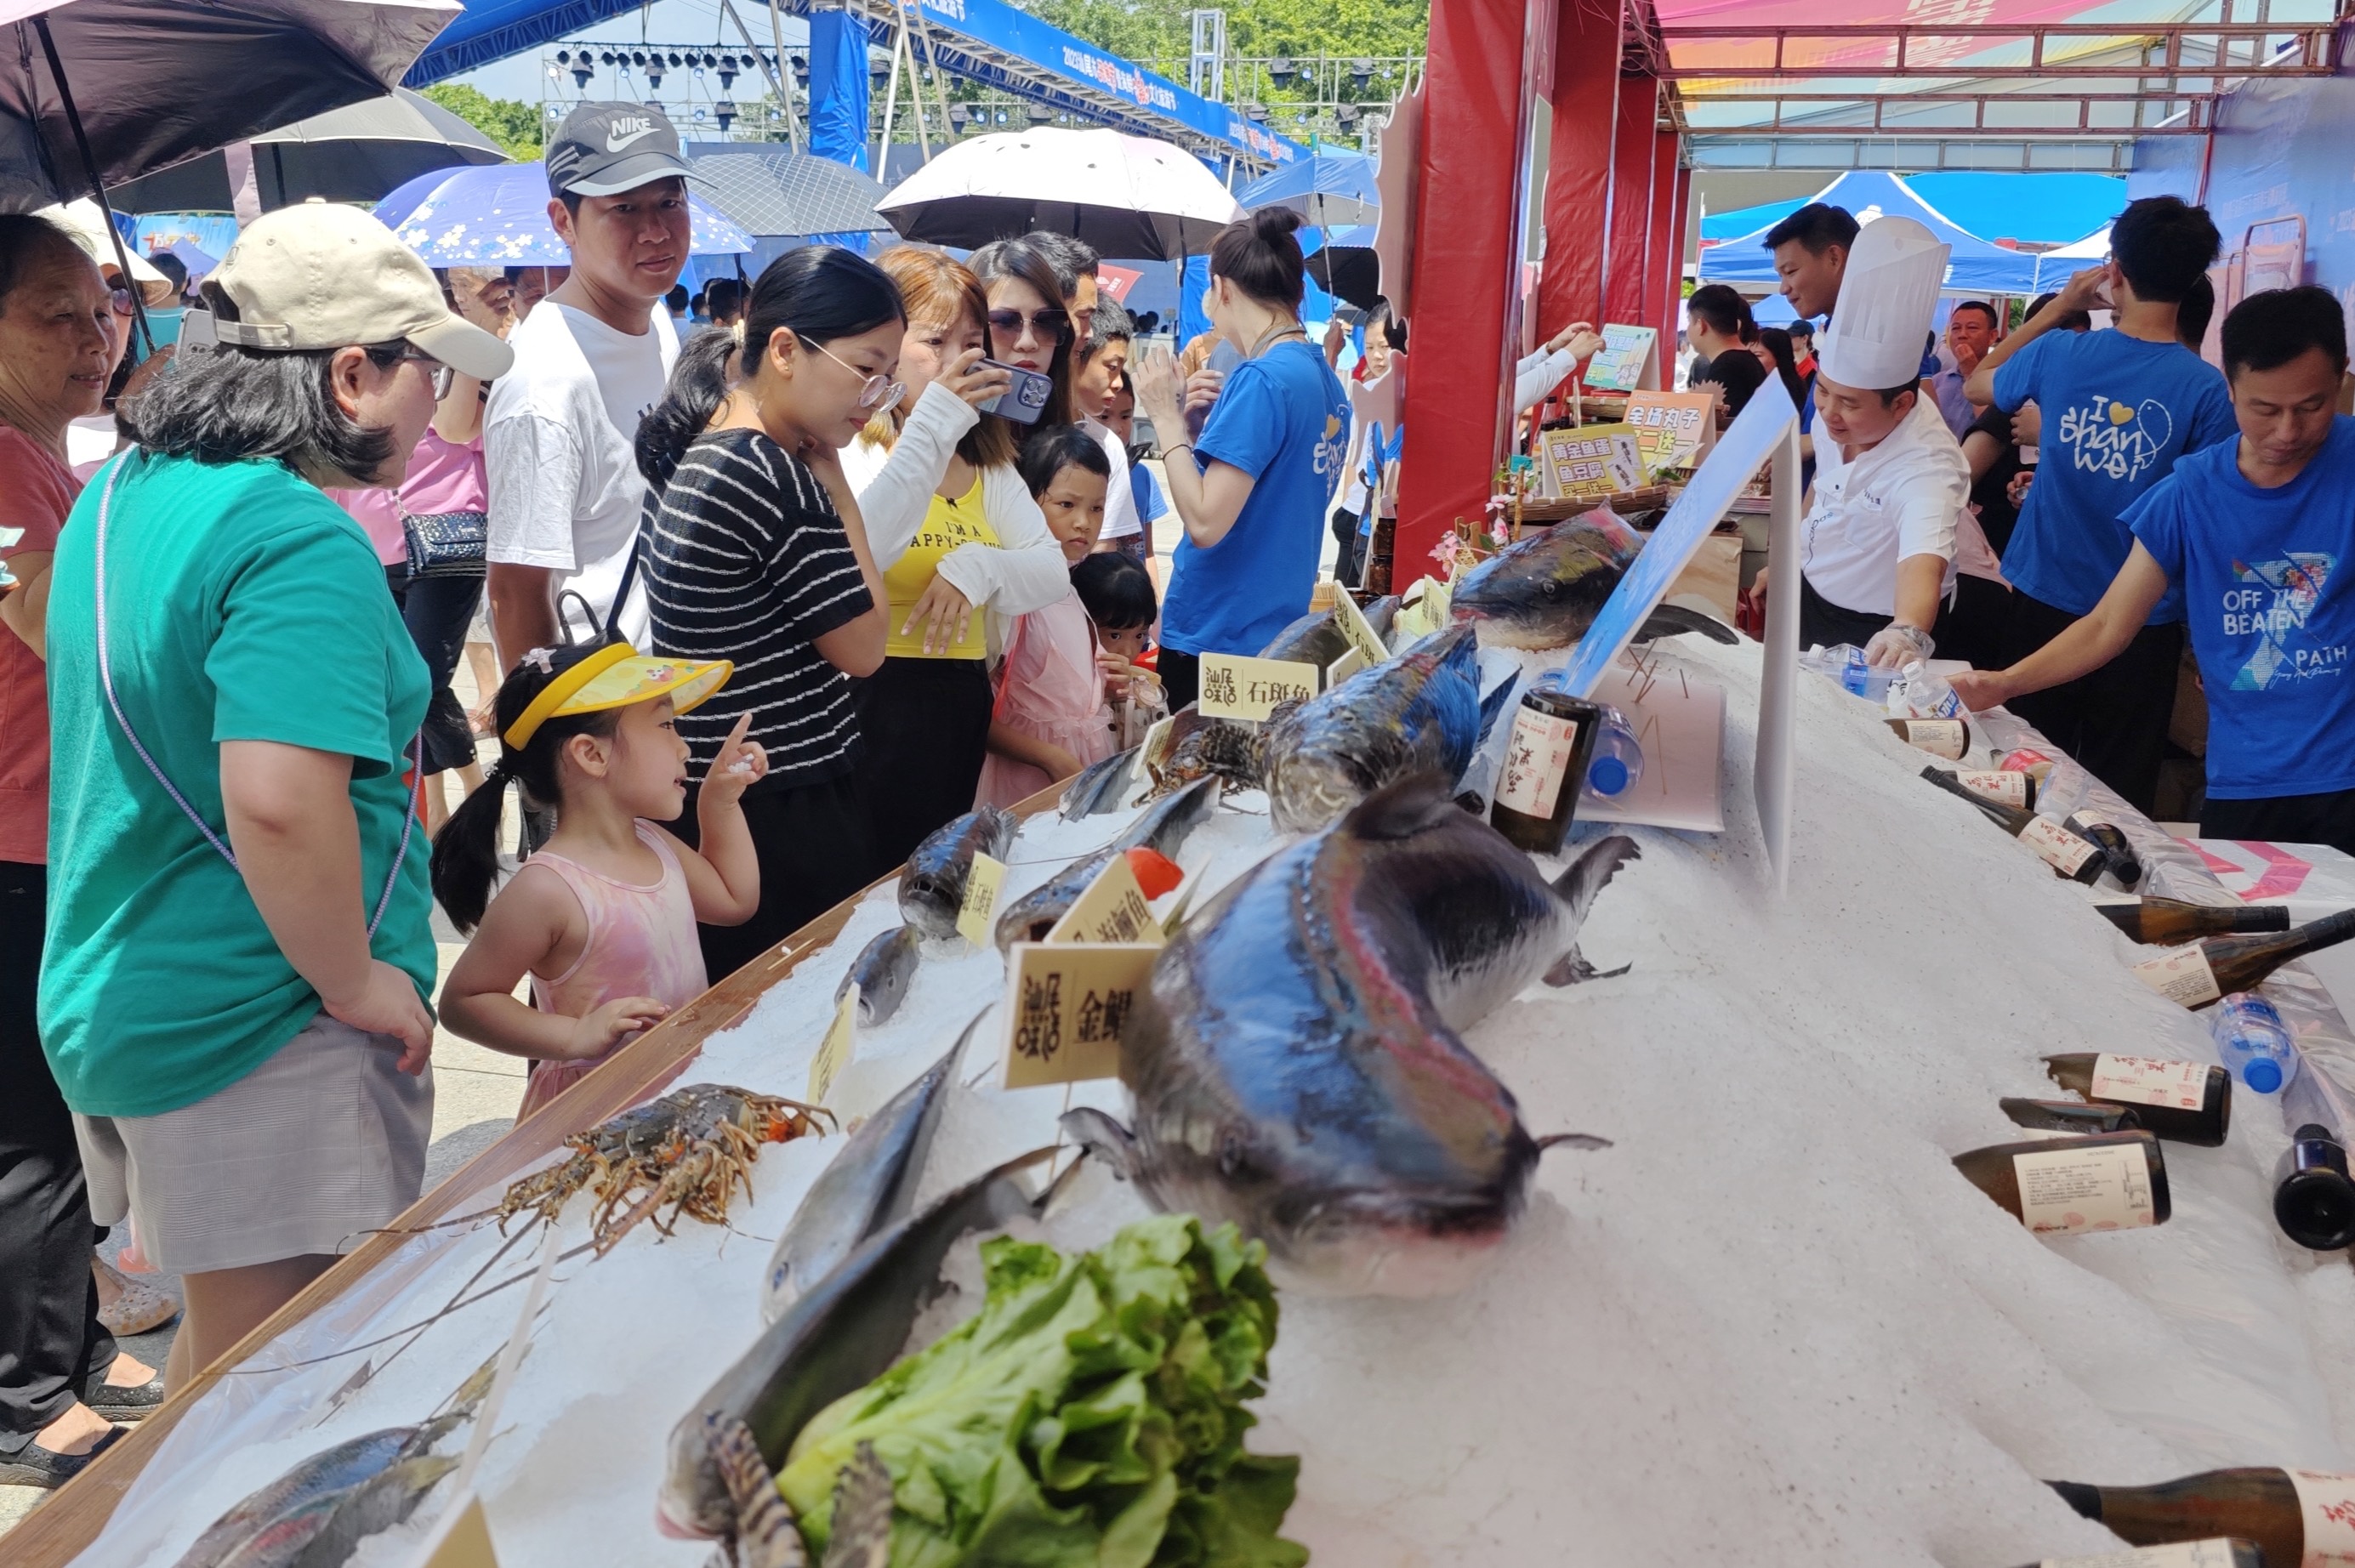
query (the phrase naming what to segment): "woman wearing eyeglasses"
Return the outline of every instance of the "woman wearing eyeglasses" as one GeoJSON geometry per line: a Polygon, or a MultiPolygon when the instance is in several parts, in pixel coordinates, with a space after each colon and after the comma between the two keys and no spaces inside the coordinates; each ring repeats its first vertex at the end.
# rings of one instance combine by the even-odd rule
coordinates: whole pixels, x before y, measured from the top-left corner
{"type": "MultiPolygon", "coordinates": [[[[760,908],[743,925],[698,927],[708,976],[715,984],[872,879],[869,821],[853,777],[862,741],[850,677],[870,676],[885,660],[887,592],[839,454],[879,409],[894,401],[904,322],[899,289],[871,262],[838,247],[808,246],[772,261],[751,288],[741,349],[730,332],[707,329],[683,347],[666,398],[639,422],[635,457],[655,499],[643,544],[653,654],[733,662],[735,675],[718,695],[676,721],[689,748],[689,789],[698,786],[741,715],[753,715],[748,741],[765,749],[770,769],[741,798],[761,868],[760,908]]],[[[693,800],[673,829],[695,842],[693,800]]]]}
{"type": "MultiPolygon", "coordinates": [[[[984,357],[989,342],[1008,343],[993,322],[1005,309],[971,270],[940,252],[906,245],[885,251],[879,264],[900,288],[909,317],[898,360],[905,390],[844,454],[889,598],[889,645],[883,667],[857,688],[864,746],[858,784],[872,826],[870,878],[893,869],[930,832],[972,808],[984,764],[994,697],[987,668],[993,618],[1007,620],[1058,602],[1069,592],[1067,565],[1015,463],[1023,426],[982,410],[1008,389],[1012,378],[984,357]]],[[[1015,336],[1055,368],[1057,398],[1065,399],[1058,294],[1053,322],[1018,328],[1015,336]]],[[[1025,313],[1044,315],[1050,301],[1018,278],[1025,313]]]]}

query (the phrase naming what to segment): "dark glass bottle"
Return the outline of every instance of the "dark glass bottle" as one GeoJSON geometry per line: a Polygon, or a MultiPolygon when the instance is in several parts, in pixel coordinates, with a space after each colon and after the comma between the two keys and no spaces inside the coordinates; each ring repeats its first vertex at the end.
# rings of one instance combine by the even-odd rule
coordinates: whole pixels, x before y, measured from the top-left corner
{"type": "Polygon", "coordinates": [[[1947,772],[1933,766],[1923,768],[1921,777],[1977,806],[1989,819],[2035,850],[2058,874],[2089,885],[2097,880],[2106,863],[2097,847],[2051,820],[2026,810],[2001,805],[1968,789],[1947,772]]]}
{"type": "Polygon", "coordinates": [[[2037,803],[2040,784],[2033,775],[2019,770],[1963,770],[1954,775],[1956,782],[1974,795],[1998,804],[2020,809],[2033,810],[2037,803]]]}
{"type": "Polygon", "coordinates": [[[2211,1064],[2094,1053],[2071,1053],[2045,1057],[2049,1074],[2057,1084],[2093,1102],[2132,1106],[2141,1125],[2158,1136],[2204,1147],[2220,1147],[2225,1142],[2230,1125],[2232,1078],[2222,1067],[2211,1064]]]}
{"type": "Polygon", "coordinates": [[[2144,944],[2180,944],[2216,934],[2286,932],[2290,926],[2286,905],[2250,905],[2208,906],[2159,897],[2146,896],[2137,901],[2098,904],[2096,909],[2133,940],[2144,944]]]}
{"type": "Polygon", "coordinates": [[[2355,1180],[2350,1180],[2347,1151],[2327,1126],[2310,1123],[2296,1128],[2278,1167],[2273,1210],[2280,1228],[2293,1241],[2316,1251],[2334,1251],[2355,1243],[2355,1180]]]}
{"type": "Polygon", "coordinates": [[[2274,969],[2297,957],[2355,937],[2355,910],[2347,910],[2275,934],[2240,934],[2211,936],[2137,965],[2132,972],[2151,987],[2190,1008],[2206,1007],[2228,994],[2254,989],[2274,969]]]}
{"type": "Polygon", "coordinates": [[[2355,1495],[2355,1477],[2268,1467],[2250,1467],[2203,1472],[2147,1487],[2102,1487],[2062,1481],[2047,1482],[2080,1514],[2102,1523],[2127,1543],[2141,1546],[2227,1536],[2254,1543],[2270,1567],[2330,1560],[2321,1555],[2346,1541],[2355,1541],[2355,1531],[2336,1516],[2355,1495]]]}
{"type": "Polygon", "coordinates": [[[1885,721],[1894,733],[1910,745],[1951,761],[1959,761],[1967,752],[1972,738],[1968,723],[1962,719],[1890,719],[1885,721]]]}
{"type": "Polygon", "coordinates": [[[2088,1134],[2110,1133],[2138,1128],[2142,1125],[2135,1110],[2127,1106],[2007,1096],[1999,1101],[1999,1107],[2016,1125],[2033,1130],[2088,1134]]]}
{"type": "Polygon", "coordinates": [[[2164,1223],[2171,1212],[2169,1185],[2160,1147],[2147,1130],[2126,1130],[2110,1134],[2010,1142],[1971,1150],[1953,1157],[1956,1169],[2000,1206],[2040,1234],[2066,1234],[2138,1228],[2164,1223]]]}
{"type": "Polygon", "coordinates": [[[2122,887],[2132,888],[2140,881],[2142,867],[2123,830],[2107,818],[2092,812],[2079,812],[2067,818],[2064,826],[2101,848],[2107,861],[2110,872],[2122,887]]]}
{"type": "Polygon", "coordinates": [[[1528,852],[1548,856],[1559,851],[1572,822],[1602,723],[1601,705],[1553,689],[1534,687],[1523,692],[1498,773],[1490,822],[1508,840],[1528,852]]]}
{"type": "Polygon", "coordinates": [[[2091,1555],[2044,1559],[2041,1564],[2026,1564],[2022,1568],[2267,1568],[2263,1553],[2251,1541],[2216,1537],[2200,1541],[2091,1555]]]}

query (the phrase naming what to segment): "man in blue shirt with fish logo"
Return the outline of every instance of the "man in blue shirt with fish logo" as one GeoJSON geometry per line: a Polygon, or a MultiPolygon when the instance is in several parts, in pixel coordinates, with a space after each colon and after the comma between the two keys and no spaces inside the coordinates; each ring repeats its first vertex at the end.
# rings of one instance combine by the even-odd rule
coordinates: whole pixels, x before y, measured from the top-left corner
{"type": "MultiPolygon", "coordinates": [[[[2132,202],[2112,227],[2110,261],[2075,275],[2059,295],[1984,357],[1966,386],[1968,398],[2013,411],[2032,399],[2042,411],[2041,462],[2001,562],[2004,575],[2016,591],[2003,649],[2012,662],[2025,658],[2094,608],[2133,545],[2126,514],[2186,455],[2232,437],[2232,408],[2223,378],[2178,340],[2178,307],[2216,258],[2220,238],[2206,211],[2168,196],[2132,202]],[[2051,330],[2073,312],[2107,308],[2115,312],[2115,327],[2089,335],[2051,330]]],[[[2151,810],[2177,685],[2185,611],[2179,594],[2158,600],[2145,624],[2112,662],[2016,704],[2016,710],[2139,809],[2151,810]]]]}
{"type": "Polygon", "coordinates": [[[2068,681],[2115,656],[2164,599],[2181,603],[2210,706],[2207,801],[2200,820],[2202,837],[2328,843],[2355,854],[2355,679],[2348,670],[2355,613],[2341,565],[2355,549],[2355,421],[2334,412],[2348,358],[2343,312],[2328,291],[2307,287],[2255,293],[2226,317],[2222,341],[2239,438],[2190,453],[2126,512],[2132,552],[2094,611],[2028,658],[2001,672],[1955,677],[1956,693],[1976,708],[2068,681]]]}

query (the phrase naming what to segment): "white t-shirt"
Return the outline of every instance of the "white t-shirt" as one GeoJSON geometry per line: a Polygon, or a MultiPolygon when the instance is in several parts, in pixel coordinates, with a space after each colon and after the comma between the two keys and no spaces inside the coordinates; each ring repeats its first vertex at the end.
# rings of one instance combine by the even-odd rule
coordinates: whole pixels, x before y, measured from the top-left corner
{"type": "MultiPolygon", "coordinates": [[[[1386,444],[1398,430],[1401,410],[1404,355],[1394,350],[1390,368],[1380,377],[1362,379],[1344,379],[1352,415],[1352,429],[1346,464],[1346,481],[1340,507],[1363,521],[1368,509],[1369,487],[1366,478],[1366,446],[1373,423],[1381,425],[1386,444]]],[[[1384,515],[1395,516],[1395,496],[1386,486],[1384,515]]]]}
{"type": "Polygon", "coordinates": [[[1849,461],[1840,460],[1838,447],[1817,424],[1817,464],[1812,505],[1801,526],[1804,576],[1821,596],[1836,606],[1861,614],[1892,614],[1898,561],[1917,554],[1935,554],[1949,563],[1941,592],[1952,585],[1959,525],[1967,517],[1968,465],[1930,399],[1918,399],[1912,414],[1878,444],[1849,461]]]}
{"type": "MultiPolygon", "coordinates": [[[[584,599],[600,622],[608,614],[639,525],[647,485],[636,467],[633,444],[641,419],[662,399],[678,348],[677,334],[659,300],[649,308],[649,331],[635,335],[617,331],[591,315],[551,300],[545,300],[514,328],[508,341],[516,355],[512,370],[494,382],[485,409],[484,443],[490,506],[486,555],[490,562],[555,569],[559,596],[568,589],[584,599]]],[[[643,648],[647,630],[642,580],[623,619],[623,634],[643,648]]],[[[561,598],[575,638],[595,635],[561,598]]]]}
{"type": "Polygon", "coordinates": [[[1129,464],[1125,446],[1111,428],[1083,414],[1079,421],[1080,427],[1103,446],[1110,466],[1104,522],[1099,538],[1106,540],[1136,536],[1143,531],[1129,478],[1129,464]]]}

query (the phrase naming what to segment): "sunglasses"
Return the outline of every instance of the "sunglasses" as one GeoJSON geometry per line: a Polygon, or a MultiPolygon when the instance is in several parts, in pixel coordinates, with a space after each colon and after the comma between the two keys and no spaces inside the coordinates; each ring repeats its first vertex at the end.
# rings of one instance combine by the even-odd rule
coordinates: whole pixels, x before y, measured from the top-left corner
{"type": "Polygon", "coordinates": [[[428,368],[434,399],[437,402],[448,396],[454,380],[454,369],[413,346],[406,346],[400,357],[402,362],[416,362],[428,368]]]}
{"type": "Polygon", "coordinates": [[[110,305],[116,315],[127,317],[134,314],[134,300],[131,290],[125,287],[117,286],[110,289],[110,305]]]}
{"type": "Polygon", "coordinates": [[[986,318],[990,328],[996,333],[1018,336],[1027,323],[1036,333],[1044,337],[1061,337],[1070,331],[1071,318],[1069,312],[1059,308],[1048,308],[1030,315],[1010,309],[991,310],[986,318]]]}
{"type": "Polygon", "coordinates": [[[861,390],[857,405],[859,409],[874,411],[885,411],[896,406],[904,393],[904,385],[880,374],[868,375],[845,361],[820,344],[795,333],[795,336],[805,345],[862,379],[861,390]]]}

